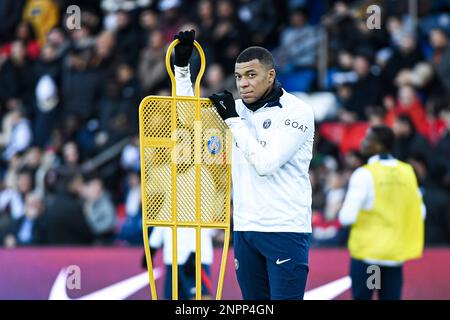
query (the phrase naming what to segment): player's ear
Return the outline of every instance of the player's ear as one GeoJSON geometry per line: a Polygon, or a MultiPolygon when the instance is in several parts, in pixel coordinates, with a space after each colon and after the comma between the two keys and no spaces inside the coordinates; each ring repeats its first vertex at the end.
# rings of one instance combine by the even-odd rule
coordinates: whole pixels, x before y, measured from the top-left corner
{"type": "Polygon", "coordinates": [[[273,68],[269,70],[268,73],[268,81],[271,85],[274,81],[276,76],[276,73],[275,68],[274,70],[273,68]]]}

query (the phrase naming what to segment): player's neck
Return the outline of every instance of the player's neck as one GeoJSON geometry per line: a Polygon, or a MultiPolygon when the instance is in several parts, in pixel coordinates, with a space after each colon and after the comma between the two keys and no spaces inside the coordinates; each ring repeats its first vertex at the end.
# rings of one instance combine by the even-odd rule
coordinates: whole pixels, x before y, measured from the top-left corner
{"type": "Polygon", "coordinates": [[[266,106],[267,104],[270,106],[275,105],[279,105],[279,98],[282,96],[283,92],[281,85],[278,81],[275,81],[273,85],[269,88],[263,96],[255,102],[251,103],[244,103],[247,108],[253,111],[256,111],[262,107],[266,106]]]}

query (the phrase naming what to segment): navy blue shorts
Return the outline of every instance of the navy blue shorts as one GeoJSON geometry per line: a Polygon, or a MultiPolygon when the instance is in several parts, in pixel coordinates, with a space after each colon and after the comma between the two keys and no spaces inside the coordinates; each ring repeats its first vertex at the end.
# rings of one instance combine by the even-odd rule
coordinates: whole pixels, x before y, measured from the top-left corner
{"type": "Polygon", "coordinates": [[[235,262],[237,277],[244,300],[302,300],[303,298],[309,269],[308,264],[308,258],[311,233],[277,232],[254,232],[246,231],[244,232],[234,231],[234,242],[235,262]]]}

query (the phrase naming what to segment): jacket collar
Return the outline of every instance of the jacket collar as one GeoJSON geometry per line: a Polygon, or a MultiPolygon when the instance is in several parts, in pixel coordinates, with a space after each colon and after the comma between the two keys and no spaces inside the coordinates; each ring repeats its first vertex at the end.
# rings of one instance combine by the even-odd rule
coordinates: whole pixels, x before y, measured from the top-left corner
{"type": "Polygon", "coordinates": [[[280,98],[283,94],[283,90],[280,83],[276,80],[272,88],[268,94],[264,97],[253,103],[246,103],[242,100],[245,106],[250,110],[254,112],[261,108],[268,108],[278,106],[281,108],[282,106],[280,102],[280,98]]]}

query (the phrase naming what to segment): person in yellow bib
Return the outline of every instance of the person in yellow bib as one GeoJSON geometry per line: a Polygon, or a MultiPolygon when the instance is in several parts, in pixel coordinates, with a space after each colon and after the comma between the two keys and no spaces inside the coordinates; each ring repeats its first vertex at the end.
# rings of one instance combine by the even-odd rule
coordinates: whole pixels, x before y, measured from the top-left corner
{"type": "Polygon", "coordinates": [[[351,258],[350,275],[352,282],[352,297],[356,300],[370,300],[377,289],[379,300],[400,300],[403,282],[403,263],[408,260],[420,258],[423,252],[424,238],[424,220],[426,212],[413,168],[408,164],[396,159],[391,156],[391,152],[395,139],[393,131],[388,126],[380,125],[369,128],[360,146],[362,154],[368,158],[368,163],[354,171],[350,179],[349,186],[342,208],[339,213],[339,219],[342,225],[351,225],[351,229],[348,244],[351,258]]]}

